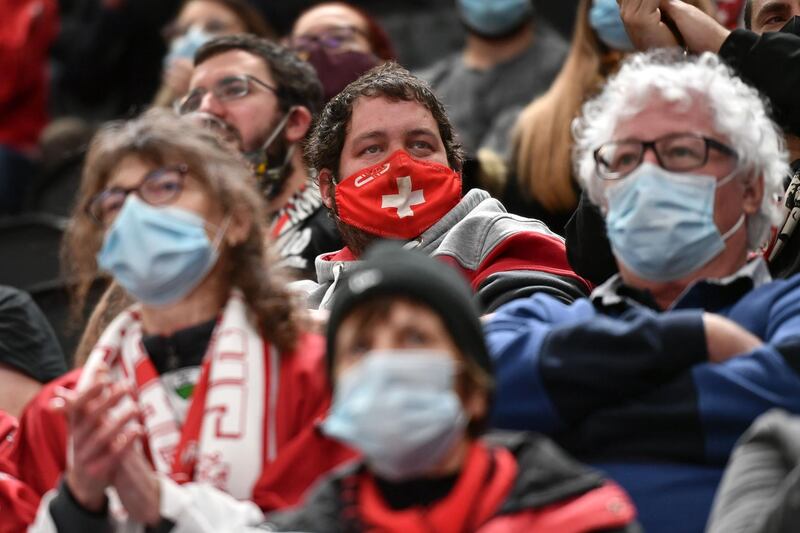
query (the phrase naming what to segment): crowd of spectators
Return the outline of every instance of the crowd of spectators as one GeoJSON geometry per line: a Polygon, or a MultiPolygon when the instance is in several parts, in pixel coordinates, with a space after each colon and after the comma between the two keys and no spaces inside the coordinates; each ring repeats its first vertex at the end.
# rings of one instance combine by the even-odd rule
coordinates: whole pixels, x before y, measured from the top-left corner
{"type": "Polygon", "coordinates": [[[13,532],[554,532],[788,532],[800,529],[800,202],[800,0],[428,0],[390,1],[142,0],[9,0],[0,11],[0,341],[0,533],[13,532]]]}

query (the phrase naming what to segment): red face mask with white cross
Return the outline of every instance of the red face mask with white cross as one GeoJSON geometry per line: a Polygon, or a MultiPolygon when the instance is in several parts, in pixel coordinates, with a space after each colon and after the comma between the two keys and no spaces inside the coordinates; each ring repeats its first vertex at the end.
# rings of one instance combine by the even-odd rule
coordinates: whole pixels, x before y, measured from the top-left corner
{"type": "Polygon", "coordinates": [[[369,233],[387,238],[411,239],[417,237],[441,218],[459,202],[461,195],[461,175],[445,165],[429,161],[415,159],[403,150],[398,150],[381,163],[364,169],[344,179],[336,185],[335,197],[339,219],[346,223],[369,233]]]}

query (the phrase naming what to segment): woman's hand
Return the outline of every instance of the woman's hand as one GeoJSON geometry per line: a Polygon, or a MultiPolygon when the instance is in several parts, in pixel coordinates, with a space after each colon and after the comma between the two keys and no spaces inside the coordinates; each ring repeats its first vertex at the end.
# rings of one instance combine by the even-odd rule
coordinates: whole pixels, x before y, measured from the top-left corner
{"type": "Polygon", "coordinates": [[[158,475],[139,449],[134,447],[127,450],[123,456],[120,464],[114,475],[113,484],[123,505],[133,520],[154,527],[158,525],[161,520],[160,511],[160,486],[158,475]]]}
{"type": "Polygon", "coordinates": [[[81,392],[63,389],[56,390],[56,397],[51,404],[53,409],[63,412],[67,418],[72,442],[73,453],[65,475],[65,481],[76,500],[86,509],[95,512],[101,511],[105,504],[105,488],[109,486],[120,461],[141,433],[141,429],[136,425],[125,427],[137,419],[138,411],[134,409],[129,410],[117,418],[110,418],[109,412],[128,392],[126,385],[109,383],[107,369],[100,369],[89,387],[81,392]]]}

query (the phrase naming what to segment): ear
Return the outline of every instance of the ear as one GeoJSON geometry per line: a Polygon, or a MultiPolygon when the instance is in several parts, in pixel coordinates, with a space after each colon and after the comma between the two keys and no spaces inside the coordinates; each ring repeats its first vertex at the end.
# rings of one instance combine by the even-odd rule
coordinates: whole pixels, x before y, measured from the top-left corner
{"type": "Polygon", "coordinates": [[[329,209],[333,210],[335,191],[335,184],[333,180],[333,175],[331,171],[327,169],[323,169],[319,171],[318,177],[320,194],[324,205],[329,209]]]}
{"type": "Polygon", "coordinates": [[[244,242],[249,234],[253,223],[252,214],[245,209],[238,207],[231,212],[231,218],[224,238],[228,247],[234,247],[244,242]]]}
{"type": "Polygon", "coordinates": [[[486,393],[475,388],[464,402],[464,408],[469,420],[485,420],[488,416],[488,398],[486,393]]]}
{"type": "Polygon", "coordinates": [[[313,118],[311,113],[305,106],[294,106],[289,111],[289,117],[286,124],[284,132],[286,139],[290,144],[295,143],[305,138],[311,126],[313,118]]]}
{"type": "Polygon", "coordinates": [[[760,175],[744,183],[743,210],[746,215],[751,216],[759,212],[762,203],[764,192],[764,182],[763,175],[760,175]]]}

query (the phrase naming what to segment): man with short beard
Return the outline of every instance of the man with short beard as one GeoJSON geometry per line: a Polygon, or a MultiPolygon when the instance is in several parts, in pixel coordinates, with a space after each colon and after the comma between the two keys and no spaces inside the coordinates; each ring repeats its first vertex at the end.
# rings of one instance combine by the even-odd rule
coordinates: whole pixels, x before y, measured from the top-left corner
{"type": "Polygon", "coordinates": [[[465,276],[476,293],[484,311],[490,311],[505,301],[539,292],[546,292],[567,303],[585,293],[589,285],[572,271],[567,263],[563,241],[540,221],[509,214],[500,203],[483,190],[473,189],[462,197],[461,190],[462,151],[442,105],[427,84],[397,65],[390,63],[375,68],[351,84],[327,104],[306,146],[307,165],[318,172],[322,201],[332,212],[346,247],[336,253],[324,254],[316,259],[318,287],[309,293],[309,306],[327,308],[341,273],[355,264],[368,244],[379,239],[400,240],[450,264],[465,276]]]}
{"type": "Polygon", "coordinates": [[[341,246],[339,235],[322,207],[319,192],[302,160],[302,151],[298,146],[303,142],[322,103],[322,87],[312,67],[299,59],[290,50],[269,41],[250,35],[234,35],[221,37],[208,42],[195,54],[195,68],[191,78],[189,93],[176,105],[180,114],[195,114],[200,121],[216,129],[243,153],[253,166],[254,172],[268,201],[268,209],[272,220],[270,234],[282,259],[280,265],[289,268],[300,278],[314,278],[313,259],[321,253],[334,250],[341,246]]]}

